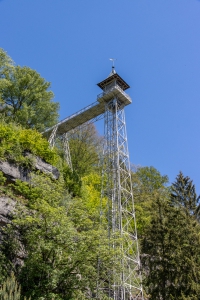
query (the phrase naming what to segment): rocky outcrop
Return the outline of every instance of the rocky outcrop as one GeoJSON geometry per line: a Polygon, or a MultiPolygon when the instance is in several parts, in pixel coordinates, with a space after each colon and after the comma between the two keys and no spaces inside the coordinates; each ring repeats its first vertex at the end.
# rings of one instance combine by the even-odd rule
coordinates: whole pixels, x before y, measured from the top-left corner
{"type": "Polygon", "coordinates": [[[33,157],[34,161],[35,161],[34,165],[35,169],[47,174],[51,175],[53,178],[54,179],[58,179],[60,174],[59,173],[58,169],[50,164],[47,163],[39,157],[37,156],[34,157],[30,154],[27,155],[33,157]]]}
{"type": "Polygon", "coordinates": [[[0,161],[0,171],[2,171],[6,177],[12,181],[16,181],[14,180],[19,179],[23,181],[28,181],[28,176],[23,176],[25,175],[24,172],[21,167],[17,166],[12,163],[10,163],[6,161],[0,161]]]}
{"type": "MultiPolygon", "coordinates": [[[[30,171],[28,168],[16,165],[16,164],[8,162],[9,161],[0,161],[0,171],[2,171],[7,178],[11,181],[15,181],[17,179],[28,182],[30,181],[30,171]]],[[[33,163],[32,171],[33,170],[38,171],[38,170],[46,174],[51,175],[53,179],[58,179],[59,177],[59,172],[57,168],[51,165],[40,158],[29,153],[26,153],[25,156],[27,156],[32,159],[33,163]]]]}
{"type": "Polygon", "coordinates": [[[16,203],[15,201],[10,198],[6,196],[0,196],[0,227],[3,226],[8,225],[6,224],[10,223],[11,217],[15,207],[16,203]]]}
{"type": "MultiPolygon", "coordinates": [[[[47,163],[39,157],[35,156],[29,152],[25,152],[23,156],[30,158],[31,164],[31,168],[24,167],[8,161],[0,161],[0,171],[2,171],[7,180],[6,184],[10,182],[14,182],[18,179],[25,182],[30,182],[31,178],[31,174],[37,171],[50,175],[55,180],[59,178],[59,173],[58,169],[51,165],[47,163]]],[[[26,256],[26,252],[20,238],[20,234],[16,228],[13,233],[15,237],[9,237],[6,233],[4,229],[8,224],[12,222],[12,217],[15,212],[15,208],[17,202],[5,195],[0,193],[0,245],[7,244],[8,239],[15,240],[17,247],[13,256],[13,253],[9,258],[15,266],[22,266],[26,256]]],[[[7,254],[9,257],[9,251],[13,250],[9,249],[7,254]]]]}
{"type": "Polygon", "coordinates": [[[19,230],[14,230],[13,234],[11,237],[6,234],[3,229],[4,228],[10,223],[11,223],[12,217],[13,214],[15,209],[16,203],[16,201],[15,201],[9,197],[5,196],[0,196],[0,245],[5,245],[9,244],[7,242],[8,239],[15,240],[16,246],[14,253],[12,248],[7,250],[7,254],[15,267],[20,267],[24,264],[24,260],[26,256],[26,252],[24,246],[21,241],[20,239],[20,235],[18,231],[19,230]]]}

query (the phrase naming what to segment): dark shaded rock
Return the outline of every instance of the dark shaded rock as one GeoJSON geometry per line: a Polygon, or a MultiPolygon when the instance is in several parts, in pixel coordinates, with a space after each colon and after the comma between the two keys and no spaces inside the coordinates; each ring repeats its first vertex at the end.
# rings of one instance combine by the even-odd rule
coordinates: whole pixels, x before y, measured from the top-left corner
{"type": "Polygon", "coordinates": [[[60,174],[57,168],[45,162],[40,158],[39,157],[35,157],[36,160],[34,165],[35,169],[40,171],[44,173],[52,175],[52,176],[54,179],[58,179],[60,174]]]}
{"type": "MultiPolygon", "coordinates": [[[[0,161],[0,169],[9,180],[14,181],[17,179],[28,182],[30,181],[30,170],[26,167],[18,166],[13,163],[11,163],[7,161],[0,161]]],[[[33,165],[32,169],[38,170],[46,174],[47,174],[51,175],[53,179],[58,179],[60,174],[57,168],[47,163],[40,158],[29,153],[26,153],[25,156],[27,156],[33,159],[33,165]]]]}
{"type": "Polygon", "coordinates": [[[0,196],[0,243],[2,243],[3,239],[3,233],[1,229],[1,228],[5,226],[9,223],[11,223],[11,219],[13,212],[15,208],[16,202],[10,198],[6,196],[0,196]]]}
{"type": "Polygon", "coordinates": [[[16,229],[12,232],[12,236],[6,232],[2,229],[7,227],[5,226],[12,223],[12,217],[15,211],[16,201],[6,196],[0,196],[0,244],[3,248],[3,252],[6,251],[6,255],[9,260],[12,261],[13,265],[17,268],[22,266],[24,264],[24,260],[26,256],[26,253],[25,248],[20,239],[20,235],[18,231],[16,229]],[[13,242],[14,240],[16,246],[14,252],[12,251],[14,250],[9,247],[9,241],[13,242]]]}
{"type": "Polygon", "coordinates": [[[4,174],[5,176],[11,180],[21,179],[21,176],[19,167],[15,166],[15,165],[10,163],[6,161],[0,161],[0,169],[4,174]]]}
{"type": "Polygon", "coordinates": [[[8,179],[11,181],[15,181],[17,179],[21,179],[19,180],[29,182],[30,178],[29,172],[30,173],[28,169],[24,167],[15,165],[14,163],[11,163],[7,161],[0,161],[0,171],[2,171],[7,178],[8,179]]]}
{"type": "Polygon", "coordinates": [[[3,226],[9,223],[16,204],[16,202],[10,198],[6,196],[0,196],[0,226],[3,226]]]}

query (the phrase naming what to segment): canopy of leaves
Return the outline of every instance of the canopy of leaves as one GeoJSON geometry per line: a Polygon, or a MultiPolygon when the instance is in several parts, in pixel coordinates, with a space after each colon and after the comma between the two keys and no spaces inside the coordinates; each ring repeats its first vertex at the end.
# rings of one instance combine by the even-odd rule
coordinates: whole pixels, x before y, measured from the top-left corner
{"type": "Polygon", "coordinates": [[[143,235],[146,227],[148,227],[152,218],[152,205],[158,195],[162,195],[163,198],[168,194],[168,190],[166,186],[168,182],[168,177],[160,174],[160,172],[153,167],[145,167],[139,168],[136,172],[132,174],[132,182],[135,205],[137,222],[137,228],[139,236],[143,235]]]}
{"type": "Polygon", "coordinates": [[[150,204],[149,210],[151,215],[149,224],[143,228],[143,234],[141,242],[142,246],[142,259],[144,279],[144,285],[148,294],[150,299],[160,300],[177,299],[181,300],[190,299],[199,299],[200,287],[200,261],[199,257],[200,237],[200,226],[198,222],[198,203],[199,199],[195,192],[195,187],[189,177],[184,177],[181,171],[167,193],[163,193],[163,188],[159,188],[154,195],[154,199],[150,204]]]}
{"type": "MultiPolygon", "coordinates": [[[[100,225],[99,218],[99,192],[95,190],[96,175],[84,179],[83,189],[81,198],[73,198],[67,193],[63,180],[53,181],[45,176],[32,176],[32,186],[18,181],[12,187],[14,194],[27,199],[26,210],[23,206],[19,206],[18,212],[13,221],[13,234],[18,230],[21,235],[21,240],[28,254],[25,260],[25,264],[18,272],[18,277],[22,287],[22,291],[23,295],[29,296],[33,299],[39,299],[40,296],[46,299],[91,299],[93,294],[95,294],[97,279],[99,275],[97,267],[97,260],[101,259],[103,275],[112,268],[113,262],[113,256],[109,249],[109,245],[107,235],[107,231],[100,225]]],[[[14,253],[17,253],[19,245],[13,248],[14,253]]]]}
{"type": "MultiPolygon", "coordinates": [[[[0,195],[6,194],[19,202],[12,222],[3,232],[8,237],[0,247],[0,266],[5,272],[0,280],[14,270],[22,289],[22,295],[36,299],[67,299],[90,299],[96,295],[96,282],[99,277],[104,278],[113,266],[113,254],[110,250],[105,223],[99,223],[100,189],[100,177],[94,172],[84,177],[78,191],[78,178],[66,175],[66,167],[62,169],[59,180],[53,180],[49,177],[41,174],[31,173],[31,184],[17,180],[12,184],[6,183],[4,177],[0,173],[0,182],[1,186],[0,195]],[[15,265],[16,258],[23,244],[26,254],[23,266],[15,265]],[[101,260],[101,269],[96,267],[101,260]],[[70,189],[67,187],[70,179],[70,189]]],[[[42,157],[50,162],[55,162],[58,158],[56,152],[49,149],[48,144],[36,130],[23,129],[15,125],[7,125],[1,121],[1,149],[1,158],[11,160],[17,163],[22,163],[23,151],[27,150],[42,157]]],[[[104,210],[107,205],[103,204],[104,210]]],[[[101,296],[106,299],[106,295],[101,296]]]]}
{"type": "Polygon", "coordinates": [[[83,126],[81,126],[69,134],[69,142],[71,157],[73,168],[79,176],[83,176],[90,173],[92,170],[97,169],[99,162],[99,157],[102,150],[102,137],[99,136],[94,125],[95,124],[86,124],[83,126]]]}
{"type": "Polygon", "coordinates": [[[45,81],[36,71],[26,67],[14,66],[13,62],[7,55],[3,49],[0,49],[0,96],[1,100],[0,105],[0,116],[20,124],[26,128],[35,128],[40,131],[57,123],[58,117],[58,112],[59,104],[52,101],[54,94],[49,90],[50,86],[50,83],[45,81]]]}
{"type": "Polygon", "coordinates": [[[18,164],[25,164],[29,162],[27,158],[24,156],[24,152],[26,151],[30,152],[35,155],[39,156],[47,162],[51,163],[53,165],[57,165],[59,160],[59,156],[57,155],[55,150],[50,149],[49,144],[46,139],[44,139],[40,133],[35,130],[27,129],[23,129],[19,126],[10,123],[8,124],[3,121],[0,121],[0,160],[6,160],[14,162],[18,164]]]}
{"type": "Polygon", "coordinates": [[[9,87],[9,80],[6,79],[6,75],[13,71],[14,65],[14,64],[12,60],[6,53],[3,49],[0,48],[0,111],[4,110],[3,109],[3,104],[4,102],[2,98],[2,94],[4,90],[5,89],[9,87]]]}
{"type": "Polygon", "coordinates": [[[138,168],[137,173],[136,171],[137,177],[145,190],[150,193],[154,191],[164,187],[168,182],[168,176],[164,175],[163,177],[160,173],[160,172],[153,167],[152,166],[150,167],[146,167],[138,168]]]}

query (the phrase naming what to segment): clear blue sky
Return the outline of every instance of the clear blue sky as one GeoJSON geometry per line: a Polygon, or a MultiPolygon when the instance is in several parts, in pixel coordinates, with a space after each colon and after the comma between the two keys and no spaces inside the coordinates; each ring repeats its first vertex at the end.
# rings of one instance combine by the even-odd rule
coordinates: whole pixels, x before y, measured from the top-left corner
{"type": "MultiPolygon", "coordinates": [[[[146,166],[154,166],[164,175],[168,175],[172,183],[180,170],[194,181],[198,193],[200,193],[200,117],[200,1],[196,0],[53,0],[0,0],[0,46],[12,57],[16,64],[28,66],[38,71],[46,80],[51,82],[56,101],[60,102],[60,115],[61,119],[96,101],[96,97],[101,91],[95,84],[107,77],[111,68],[110,57],[117,57],[116,70],[131,87],[127,92],[131,96],[133,103],[126,108],[126,117],[130,156],[131,162],[137,165],[146,166]]],[[[103,126],[97,125],[100,130],[103,126]]]]}

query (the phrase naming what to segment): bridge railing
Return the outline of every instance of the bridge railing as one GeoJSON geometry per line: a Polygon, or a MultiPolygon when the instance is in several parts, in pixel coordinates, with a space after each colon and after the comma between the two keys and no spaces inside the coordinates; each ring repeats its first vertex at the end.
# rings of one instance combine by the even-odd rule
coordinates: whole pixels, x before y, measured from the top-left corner
{"type": "Polygon", "coordinates": [[[68,117],[67,117],[59,122],[58,125],[58,126],[63,123],[64,123],[69,120],[82,113],[97,105],[99,105],[99,102],[96,101],[91,104],[80,110],[73,114],[68,117]]]}
{"type": "Polygon", "coordinates": [[[67,117],[59,122],[54,126],[50,128],[47,129],[47,131],[46,129],[44,133],[48,133],[46,132],[52,131],[52,129],[56,126],[58,127],[62,124],[79,115],[93,107],[100,104],[99,103],[99,102],[96,101],[91,104],[87,106],[73,114],[67,117]]]}
{"type": "Polygon", "coordinates": [[[87,106],[73,114],[67,117],[59,122],[54,126],[45,130],[43,133],[44,134],[49,132],[53,130],[55,126],[59,127],[61,124],[65,123],[70,120],[79,115],[94,107],[95,106],[100,105],[100,101],[98,101],[101,98],[105,95],[108,94],[114,90],[116,90],[116,89],[126,97],[130,102],[131,103],[132,101],[129,95],[124,92],[119,86],[119,85],[116,84],[111,87],[111,88],[106,91],[103,92],[97,96],[97,101],[94,102],[91,104],[87,106]]]}

